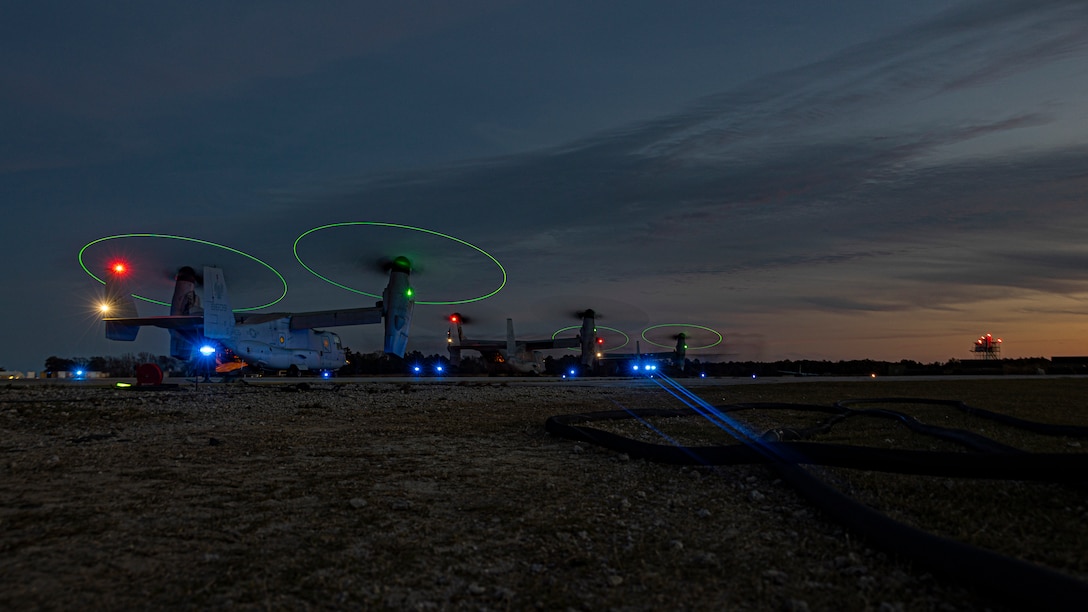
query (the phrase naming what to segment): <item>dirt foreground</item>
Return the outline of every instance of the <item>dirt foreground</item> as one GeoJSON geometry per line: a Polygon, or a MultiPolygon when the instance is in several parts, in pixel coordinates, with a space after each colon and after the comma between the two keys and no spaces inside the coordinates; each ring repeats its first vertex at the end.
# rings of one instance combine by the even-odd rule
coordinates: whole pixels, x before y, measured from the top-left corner
{"type": "MultiPolygon", "coordinates": [[[[564,383],[521,385],[479,379],[458,384],[393,383],[284,385],[206,384],[151,391],[71,384],[10,384],[0,390],[0,609],[193,609],[740,610],[1001,610],[998,603],[865,545],[782,483],[769,468],[757,465],[693,468],[650,463],[546,434],[542,426],[549,415],[621,408],[680,407],[657,387],[585,387],[564,383]]],[[[1044,546],[1055,550],[1040,561],[1087,580],[1088,493],[1051,484],[1022,495],[1009,484],[1004,499],[1044,514],[1026,526],[988,528],[991,499],[966,498],[949,479],[912,480],[910,497],[931,497],[942,509],[917,515],[963,517],[958,526],[932,528],[969,532],[1033,533],[1024,543],[1010,542],[1011,553],[1031,558],[1044,546]]],[[[817,382],[753,387],[701,387],[694,390],[710,401],[829,401],[856,394],[903,395],[901,388],[829,388],[817,382]]],[[[1048,393],[1084,398],[1088,383],[1038,381],[1026,398],[1048,393]]],[[[913,395],[975,394],[975,387],[932,385],[913,395]]],[[[1075,440],[1051,443],[1070,452],[1085,452],[1075,440]]]]}

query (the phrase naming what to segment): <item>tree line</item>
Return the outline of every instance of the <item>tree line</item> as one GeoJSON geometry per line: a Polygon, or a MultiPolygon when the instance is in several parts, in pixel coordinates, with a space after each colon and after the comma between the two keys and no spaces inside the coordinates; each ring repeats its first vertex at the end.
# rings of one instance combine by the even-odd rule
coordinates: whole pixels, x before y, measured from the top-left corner
{"type": "MultiPolygon", "coordinates": [[[[698,359],[686,359],[682,369],[669,366],[664,371],[671,375],[702,375],[714,377],[819,376],[840,376],[935,375],[977,373],[1013,373],[1017,374],[1056,373],[1088,373],[1088,364],[1052,364],[1046,357],[992,360],[950,360],[946,362],[922,363],[910,360],[891,362],[872,360],[847,360],[835,361],[797,360],[725,362],[704,362],[698,359]]],[[[379,353],[359,353],[345,348],[348,363],[336,372],[340,376],[417,374],[428,375],[451,373],[478,375],[489,373],[493,368],[480,357],[463,356],[458,367],[454,368],[447,357],[435,354],[428,356],[419,351],[408,352],[403,358],[379,353]]],[[[190,375],[191,369],[187,362],[171,357],[142,352],[111,356],[96,356],[88,358],[64,358],[52,356],[45,360],[44,373],[85,371],[102,372],[111,377],[133,377],[138,365],[154,362],[165,374],[190,375]]],[[[576,368],[583,373],[596,373],[582,371],[578,355],[571,354],[558,357],[546,356],[543,361],[544,375],[557,376],[576,368]]],[[[612,367],[608,372],[621,373],[623,368],[612,367]]]]}
{"type": "Polygon", "coordinates": [[[128,353],[118,356],[95,356],[88,358],[65,358],[54,356],[48,357],[44,363],[44,371],[47,375],[59,372],[74,372],[78,370],[104,373],[111,377],[134,377],[137,366],[147,363],[154,363],[165,373],[186,373],[187,365],[184,361],[167,356],[160,356],[147,352],[135,353],[128,353]]]}

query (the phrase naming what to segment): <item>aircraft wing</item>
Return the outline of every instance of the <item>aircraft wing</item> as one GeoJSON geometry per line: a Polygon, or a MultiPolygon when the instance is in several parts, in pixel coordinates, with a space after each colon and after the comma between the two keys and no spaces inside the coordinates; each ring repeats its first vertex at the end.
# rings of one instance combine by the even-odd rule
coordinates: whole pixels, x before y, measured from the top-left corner
{"type": "Polygon", "coordinates": [[[236,325],[254,325],[291,317],[291,313],[234,313],[235,321],[236,325]]]}
{"type": "Polygon", "coordinates": [[[649,360],[672,359],[676,357],[676,352],[670,352],[634,353],[612,353],[602,352],[601,360],[637,360],[644,359],[649,360]]]}
{"type": "Polygon", "coordinates": [[[498,350],[506,347],[506,342],[502,340],[464,340],[459,344],[453,347],[466,350],[475,350],[479,351],[488,350],[498,350]]]}
{"type": "Polygon", "coordinates": [[[562,348],[577,348],[581,346],[578,338],[556,338],[558,339],[538,340],[519,342],[518,344],[524,346],[528,351],[553,349],[562,348]]]}
{"type": "Polygon", "coordinates": [[[600,359],[605,360],[635,360],[640,358],[641,356],[637,354],[633,353],[619,354],[621,353],[602,353],[600,359]]]}
{"type": "Polygon", "coordinates": [[[203,325],[204,319],[202,315],[168,315],[164,316],[142,317],[118,317],[114,318],[108,317],[103,318],[103,322],[126,326],[151,326],[169,329],[191,329],[203,325]]]}
{"type": "Polygon", "coordinates": [[[383,308],[375,306],[375,307],[309,312],[292,314],[289,327],[293,329],[304,329],[356,325],[378,324],[382,322],[383,308]]]}

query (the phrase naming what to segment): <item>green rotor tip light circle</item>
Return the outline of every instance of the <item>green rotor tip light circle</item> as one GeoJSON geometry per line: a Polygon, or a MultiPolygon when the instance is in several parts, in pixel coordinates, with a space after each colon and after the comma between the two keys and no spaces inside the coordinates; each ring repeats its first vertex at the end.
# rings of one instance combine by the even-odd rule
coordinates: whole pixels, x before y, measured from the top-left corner
{"type": "MultiPolygon", "coordinates": [[[[595,327],[597,329],[610,331],[618,333],[624,337],[624,343],[615,347],[603,350],[605,353],[618,350],[626,346],[630,341],[629,336],[624,332],[618,329],[606,326],[599,325],[595,327]]],[[[552,340],[555,340],[558,335],[566,331],[577,329],[581,330],[581,325],[573,325],[558,329],[551,336],[552,340]]]]}
{"type": "Polygon", "coordinates": [[[503,289],[507,281],[507,274],[505,269],[497,259],[482,249],[468,242],[447,234],[424,228],[400,224],[380,222],[358,221],[354,222],[341,222],[324,225],[313,228],[297,237],[292,248],[297,261],[309,272],[320,279],[339,288],[361,295],[377,299],[382,299],[381,295],[363,291],[335,281],[320,274],[304,262],[299,254],[298,249],[300,241],[308,235],[327,229],[352,226],[363,226],[384,227],[408,230],[428,234],[450,240],[469,247],[485,256],[499,268],[502,276],[502,281],[498,287],[489,293],[476,297],[453,301],[414,301],[420,305],[460,305],[480,301],[493,296],[503,289]]]}
{"type": "MultiPolygon", "coordinates": [[[[153,233],[127,233],[99,238],[84,245],[80,250],[78,256],[79,263],[85,272],[101,284],[105,284],[105,280],[98,277],[88,268],[84,260],[84,254],[86,250],[94,245],[111,240],[129,238],[144,238],[167,239],[185,241],[218,248],[247,258],[263,266],[273,273],[280,280],[283,289],[281,294],[274,300],[262,305],[243,308],[235,308],[232,312],[249,312],[269,307],[279,302],[286,296],[288,288],[285,279],[277,270],[267,263],[245,252],[220,244],[204,240],[183,236],[153,233]]],[[[131,294],[133,298],[158,305],[170,306],[170,303],[135,294],[131,294]]]]}
{"type": "Polygon", "coordinates": [[[723,340],[723,335],[711,328],[704,326],[692,324],[662,324],[648,327],[644,329],[641,335],[642,339],[655,346],[666,348],[674,348],[674,346],[657,343],[647,338],[646,334],[651,330],[670,327],[692,328],[711,332],[717,336],[717,341],[707,345],[701,346],[688,346],[686,350],[697,350],[710,348],[720,344],[723,340]]]}

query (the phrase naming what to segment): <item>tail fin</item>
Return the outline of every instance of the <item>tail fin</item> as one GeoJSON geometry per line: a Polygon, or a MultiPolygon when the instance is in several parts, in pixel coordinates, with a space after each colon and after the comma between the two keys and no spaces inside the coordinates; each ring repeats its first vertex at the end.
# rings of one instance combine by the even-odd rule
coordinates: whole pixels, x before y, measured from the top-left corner
{"type": "MultiPolygon", "coordinates": [[[[178,271],[175,277],[175,287],[171,301],[170,316],[183,316],[196,315],[201,312],[201,301],[195,290],[200,281],[194,269],[188,266],[183,266],[178,271]]],[[[189,360],[192,356],[194,349],[193,345],[198,339],[192,330],[170,329],[170,355],[176,359],[189,360]]]]}
{"type": "Polygon", "coordinates": [[[507,318],[506,352],[507,359],[513,359],[516,355],[516,342],[514,334],[513,323],[511,318],[507,318]]]}
{"type": "MultiPolygon", "coordinates": [[[[108,310],[107,315],[111,318],[134,318],[138,316],[135,301],[130,292],[124,275],[116,274],[107,274],[105,294],[103,304],[108,310]]],[[[105,321],[105,332],[107,339],[123,341],[134,341],[141,326],[135,325],[125,325],[117,322],[105,321]]]]}
{"type": "Polygon", "coordinates": [[[448,319],[450,323],[454,324],[456,328],[456,343],[451,329],[447,331],[447,346],[450,357],[451,365],[456,366],[460,365],[460,359],[461,355],[460,346],[463,342],[462,316],[455,312],[450,315],[448,319]]]}
{"type": "Polygon", "coordinates": [[[204,294],[204,336],[208,338],[222,339],[230,338],[233,333],[235,321],[228,297],[224,275],[222,269],[211,267],[204,267],[204,274],[205,289],[204,294]]]}
{"type": "MultiPolygon", "coordinates": [[[[458,345],[462,344],[464,342],[463,327],[462,328],[463,320],[463,316],[459,313],[455,312],[449,318],[450,322],[454,324],[457,332],[456,336],[457,340],[456,341],[458,345]]],[[[452,333],[449,337],[452,345],[452,333]]]]}

